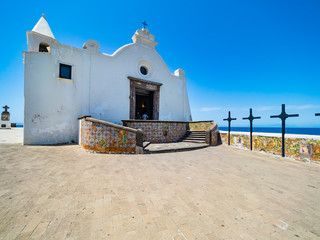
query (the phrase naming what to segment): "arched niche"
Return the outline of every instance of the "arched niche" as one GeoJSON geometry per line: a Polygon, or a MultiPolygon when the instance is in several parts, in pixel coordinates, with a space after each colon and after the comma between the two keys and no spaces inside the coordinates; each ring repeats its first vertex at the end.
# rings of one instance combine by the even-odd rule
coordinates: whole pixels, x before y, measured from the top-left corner
{"type": "Polygon", "coordinates": [[[50,45],[45,42],[40,42],[39,47],[39,52],[46,52],[50,53],[50,45]]]}

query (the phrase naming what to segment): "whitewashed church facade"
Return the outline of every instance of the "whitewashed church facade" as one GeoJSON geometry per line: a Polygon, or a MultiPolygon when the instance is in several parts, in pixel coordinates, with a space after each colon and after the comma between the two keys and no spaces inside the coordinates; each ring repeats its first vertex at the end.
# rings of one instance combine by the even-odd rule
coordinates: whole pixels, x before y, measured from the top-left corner
{"type": "Polygon", "coordinates": [[[142,114],[147,114],[150,120],[160,120],[191,121],[191,115],[187,91],[185,74],[182,69],[178,69],[172,74],[163,60],[155,49],[156,43],[152,34],[145,28],[137,30],[132,38],[133,42],[122,47],[111,55],[99,52],[100,44],[94,40],[89,40],[85,42],[82,49],[62,44],[56,40],[44,16],[43,15],[31,32],[27,30],[27,38],[28,50],[24,53],[25,77],[25,85],[24,144],[54,144],[72,142],[77,142],[78,134],[78,118],[83,115],[90,115],[94,118],[120,124],[122,119],[132,119],[141,118],[142,114]]]}

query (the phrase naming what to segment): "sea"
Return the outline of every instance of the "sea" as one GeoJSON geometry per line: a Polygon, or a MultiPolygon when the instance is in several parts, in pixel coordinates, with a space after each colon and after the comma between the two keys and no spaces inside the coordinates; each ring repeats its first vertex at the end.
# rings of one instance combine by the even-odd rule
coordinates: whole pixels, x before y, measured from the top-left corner
{"type": "MultiPolygon", "coordinates": [[[[293,134],[312,135],[320,135],[320,128],[298,128],[286,127],[286,133],[289,134],[293,134]]],[[[273,133],[282,133],[282,128],[278,127],[253,127],[253,132],[273,133]]],[[[250,132],[250,128],[248,127],[231,127],[231,131],[244,132],[250,132]]],[[[218,129],[222,131],[228,131],[228,127],[220,127],[219,125],[218,129]]]]}
{"type": "MultiPolygon", "coordinates": [[[[298,128],[286,127],[286,133],[289,134],[293,134],[312,135],[319,135],[320,137],[320,128],[298,128]]],[[[253,127],[253,132],[273,133],[282,133],[282,129],[279,127],[253,127]]],[[[250,128],[248,127],[231,127],[231,131],[244,132],[250,132],[250,128]]],[[[228,127],[220,127],[219,125],[218,129],[222,131],[228,131],[228,127]]],[[[23,124],[21,123],[17,123],[16,127],[23,127],[23,124]]]]}

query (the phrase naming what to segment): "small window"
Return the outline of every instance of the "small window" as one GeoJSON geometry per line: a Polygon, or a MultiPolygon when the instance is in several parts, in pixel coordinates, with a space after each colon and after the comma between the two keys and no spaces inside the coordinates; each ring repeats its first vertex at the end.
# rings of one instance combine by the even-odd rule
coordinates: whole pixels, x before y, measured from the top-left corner
{"type": "Polygon", "coordinates": [[[39,52],[50,52],[50,47],[47,43],[43,42],[41,42],[39,46],[39,52]]]}
{"type": "Polygon", "coordinates": [[[60,78],[71,79],[71,72],[72,66],[64,64],[60,64],[60,69],[59,76],[60,78]]]}
{"type": "Polygon", "coordinates": [[[140,70],[141,74],[146,75],[147,75],[148,72],[146,67],[142,66],[141,65],[140,70]]]}

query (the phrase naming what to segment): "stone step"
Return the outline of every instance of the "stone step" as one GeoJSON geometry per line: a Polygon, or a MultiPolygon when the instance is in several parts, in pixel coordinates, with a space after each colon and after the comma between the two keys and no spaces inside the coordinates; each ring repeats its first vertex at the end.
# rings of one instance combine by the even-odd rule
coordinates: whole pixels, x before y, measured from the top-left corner
{"type": "Polygon", "coordinates": [[[143,144],[143,148],[145,148],[149,145],[150,145],[151,142],[144,141],[143,144]]]}
{"type": "Polygon", "coordinates": [[[207,132],[205,131],[189,131],[188,129],[187,133],[191,133],[200,134],[204,134],[207,132]]]}
{"type": "Polygon", "coordinates": [[[186,132],[186,134],[193,134],[200,135],[204,135],[207,133],[203,132],[186,132]]]}
{"type": "Polygon", "coordinates": [[[204,137],[185,137],[187,138],[183,138],[183,140],[204,140],[205,142],[206,138],[204,137]]]}
{"type": "Polygon", "coordinates": [[[204,137],[207,135],[205,134],[187,134],[184,136],[195,136],[204,137]]]}
{"type": "Polygon", "coordinates": [[[205,134],[186,134],[186,136],[201,136],[205,137],[207,135],[205,134]]]}
{"type": "Polygon", "coordinates": [[[196,140],[184,139],[186,140],[182,140],[182,142],[187,142],[200,143],[205,143],[205,140],[196,140]]]}
{"type": "Polygon", "coordinates": [[[202,143],[206,143],[205,140],[193,139],[189,140],[191,139],[184,139],[179,142],[189,142],[202,143]]]}
{"type": "Polygon", "coordinates": [[[171,152],[178,152],[195,150],[207,147],[210,145],[204,143],[184,142],[180,142],[178,143],[163,143],[159,144],[155,143],[151,143],[144,151],[145,154],[168,153],[171,152]]]}
{"type": "Polygon", "coordinates": [[[183,136],[180,140],[180,142],[201,143],[201,144],[205,143],[206,137],[206,132],[204,131],[187,131],[187,132],[184,137],[183,136]]]}
{"type": "Polygon", "coordinates": [[[195,136],[204,137],[207,135],[203,134],[187,134],[184,136],[195,136]]]}

